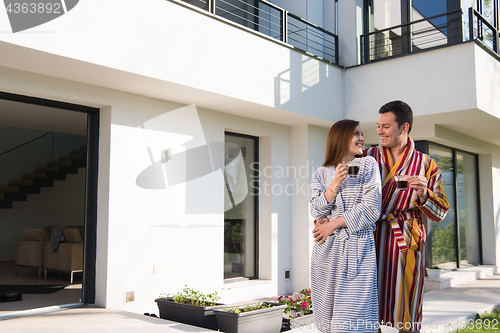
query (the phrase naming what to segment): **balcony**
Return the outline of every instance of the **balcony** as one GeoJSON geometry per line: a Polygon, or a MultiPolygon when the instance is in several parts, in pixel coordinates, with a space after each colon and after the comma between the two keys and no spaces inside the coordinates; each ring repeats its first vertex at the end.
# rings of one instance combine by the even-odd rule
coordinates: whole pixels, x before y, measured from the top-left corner
{"type": "Polygon", "coordinates": [[[500,54],[499,49],[499,31],[473,8],[469,8],[468,12],[465,13],[461,10],[446,13],[391,27],[366,34],[360,36],[361,63],[365,64],[376,61],[420,52],[433,49],[454,45],[475,39],[482,46],[498,58],[500,54]]]}
{"type": "Polygon", "coordinates": [[[333,64],[338,65],[338,36],[287,11],[269,2],[262,0],[172,0],[179,2],[186,3],[192,6],[208,12],[213,15],[218,19],[225,20],[254,31],[266,37],[285,43],[297,50],[333,64]]]}

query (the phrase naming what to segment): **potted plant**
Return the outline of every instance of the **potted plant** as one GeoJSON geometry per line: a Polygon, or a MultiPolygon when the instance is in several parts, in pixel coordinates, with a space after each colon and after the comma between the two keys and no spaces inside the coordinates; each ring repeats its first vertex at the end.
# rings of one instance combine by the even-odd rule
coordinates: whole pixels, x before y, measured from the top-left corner
{"type": "Polygon", "coordinates": [[[301,290],[298,296],[281,296],[278,298],[278,302],[287,306],[283,319],[282,326],[282,331],[285,331],[302,327],[315,323],[312,313],[311,288],[301,290]]]}
{"type": "Polygon", "coordinates": [[[216,292],[209,294],[204,294],[187,287],[187,284],[182,292],[173,295],[165,294],[161,294],[155,301],[157,304],[160,314],[160,318],[179,322],[200,327],[216,330],[218,329],[217,320],[214,313],[214,309],[219,308],[224,308],[225,304],[216,302],[219,298],[216,292]]]}
{"type": "Polygon", "coordinates": [[[435,265],[431,267],[429,267],[426,269],[428,277],[432,279],[439,279],[441,274],[442,270],[441,268],[435,265]]]}
{"type": "Polygon", "coordinates": [[[246,306],[221,309],[214,309],[215,314],[218,322],[219,330],[228,333],[252,333],[256,332],[263,333],[276,333],[280,332],[283,314],[287,305],[273,302],[265,302],[246,306]]]}

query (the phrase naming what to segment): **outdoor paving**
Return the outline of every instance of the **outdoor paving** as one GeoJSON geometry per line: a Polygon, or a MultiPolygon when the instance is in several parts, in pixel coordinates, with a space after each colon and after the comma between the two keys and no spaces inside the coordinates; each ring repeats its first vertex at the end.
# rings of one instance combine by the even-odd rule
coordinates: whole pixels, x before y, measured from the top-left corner
{"type": "MultiPolygon", "coordinates": [[[[56,311],[52,308],[32,310],[30,315],[11,318],[0,317],[0,332],[9,333],[38,332],[42,333],[93,332],[152,332],[174,333],[187,332],[215,332],[207,329],[195,327],[153,317],[118,310],[93,307],[76,308],[72,307],[59,307],[56,311]]],[[[432,333],[450,332],[457,328],[460,323],[464,324],[476,314],[490,311],[496,306],[500,306],[500,275],[493,275],[473,282],[469,282],[449,289],[433,291],[424,294],[423,324],[422,333],[432,333]]],[[[307,326],[289,331],[291,333],[314,333],[319,331],[311,326],[307,326]]],[[[394,329],[383,327],[383,333],[398,332],[394,329]]]]}

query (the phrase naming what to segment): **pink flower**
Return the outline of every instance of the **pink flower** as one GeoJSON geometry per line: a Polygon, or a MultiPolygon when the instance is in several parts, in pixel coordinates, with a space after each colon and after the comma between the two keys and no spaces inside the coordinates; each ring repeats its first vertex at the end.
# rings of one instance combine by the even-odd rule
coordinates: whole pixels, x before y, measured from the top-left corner
{"type": "Polygon", "coordinates": [[[303,302],[302,304],[302,308],[306,308],[307,306],[307,302],[303,302]]]}
{"type": "Polygon", "coordinates": [[[284,296],[280,296],[278,299],[278,301],[282,299],[283,297],[284,296]]]}

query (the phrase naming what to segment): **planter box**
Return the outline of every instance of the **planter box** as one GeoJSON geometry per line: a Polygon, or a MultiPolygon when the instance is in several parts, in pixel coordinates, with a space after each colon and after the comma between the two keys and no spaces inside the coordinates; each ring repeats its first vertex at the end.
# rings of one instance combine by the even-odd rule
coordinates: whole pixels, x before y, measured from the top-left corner
{"type": "Polygon", "coordinates": [[[441,275],[441,269],[432,269],[428,268],[426,269],[428,277],[431,279],[439,279],[441,275]]]}
{"type": "Polygon", "coordinates": [[[200,327],[215,330],[219,329],[218,328],[217,320],[214,313],[214,309],[221,309],[226,307],[226,305],[218,302],[217,305],[204,307],[186,304],[176,303],[172,301],[158,298],[154,300],[157,303],[160,315],[160,318],[174,321],[200,327]]]}
{"type": "Polygon", "coordinates": [[[286,305],[278,303],[265,302],[264,304],[271,304],[273,307],[241,313],[234,313],[226,312],[221,309],[215,309],[214,311],[216,315],[220,331],[228,333],[253,333],[257,332],[262,333],[279,333],[282,325],[283,315],[286,305]]]}
{"type": "Polygon", "coordinates": [[[284,318],[283,317],[281,331],[287,331],[293,329],[297,329],[307,327],[311,327],[314,323],[314,317],[312,313],[310,314],[299,317],[290,319],[284,318]]]}

